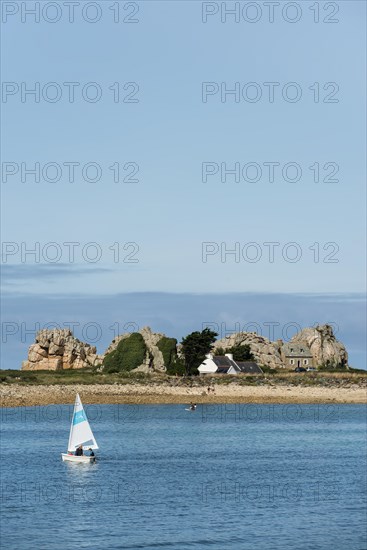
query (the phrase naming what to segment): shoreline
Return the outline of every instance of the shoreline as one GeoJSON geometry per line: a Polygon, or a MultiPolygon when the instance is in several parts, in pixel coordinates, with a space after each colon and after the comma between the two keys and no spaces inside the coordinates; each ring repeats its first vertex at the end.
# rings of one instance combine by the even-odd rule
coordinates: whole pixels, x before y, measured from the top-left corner
{"type": "Polygon", "coordinates": [[[192,401],[201,404],[245,403],[270,404],[321,404],[334,403],[367,404],[367,389],[356,385],[337,388],[333,387],[278,385],[256,386],[240,386],[236,384],[220,385],[215,385],[213,390],[209,393],[202,387],[174,387],[164,384],[139,385],[135,384],[109,384],[31,385],[0,385],[0,407],[18,407],[69,404],[74,403],[76,393],[79,393],[84,404],[186,404],[192,401]]]}

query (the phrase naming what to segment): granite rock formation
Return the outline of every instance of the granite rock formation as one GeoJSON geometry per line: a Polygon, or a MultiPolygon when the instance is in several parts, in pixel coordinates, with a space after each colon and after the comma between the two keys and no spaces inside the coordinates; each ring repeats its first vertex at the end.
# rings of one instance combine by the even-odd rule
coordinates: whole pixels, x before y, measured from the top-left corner
{"type": "MultiPolygon", "coordinates": [[[[22,370],[50,370],[79,369],[94,366],[101,366],[105,355],[115,350],[120,341],[130,337],[131,333],[122,334],[115,338],[107,349],[104,355],[97,355],[96,347],[75,338],[70,329],[44,329],[37,333],[35,343],[30,346],[28,353],[28,359],[22,363],[22,370]]],[[[348,368],[348,356],[345,346],[335,338],[331,325],[320,325],[313,328],[305,328],[294,336],[289,343],[302,343],[308,346],[312,354],[314,366],[327,365],[331,367],[342,366],[348,368]]],[[[255,360],[259,365],[276,369],[285,367],[282,355],[283,341],[279,340],[273,342],[264,337],[253,332],[242,332],[229,335],[216,342],[212,351],[215,355],[217,349],[221,348],[226,351],[234,346],[243,345],[249,345],[255,360]]],[[[147,349],[144,362],[134,370],[144,372],[152,371],[165,372],[166,368],[163,355],[157,344],[165,335],[161,333],[155,333],[147,326],[138,331],[143,338],[147,349]]],[[[177,344],[178,357],[182,357],[181,345],[177,344]]]]}
{"type": "MultiPolygon", "coordinates": [[[[162,352],[158,349],[157,344],[165,335],[161,333],[153,333],[150,327],[145,327],[138,331],[142,336],[147,347],[146,357],[144,363],[134,370],[134,372],[140,371],[143,372],[147,372],[151,370],[163,372],[166,370],[162,352]]],[[[115,350],[120,341],[131,336],[131,333],[126,333],[116,337],[107,349],[105,355],[115,350]]]]}
{"type": "Polygon", "coordinates": [[[339,366],[348,367],[348,354],[344,345],[335,338],[332,327],[326,324],[324,325],[319,325],[314,328],[305,328],[295,335],[290,341],[294,343],[306,343],[308,346],[312,354],[314,363],[315,366],[326,365],[333,367],[339,366]]]}
{"type": "Polygon", "coordinates": [[[239,333],[231,334],[220,340],[216,341],[213,350],[213,354],[215,354],[217,348],[222,348],[226,351],[233,346],[244,345],[249,345],[251,351],[256,362],[261,366],[273,368],[280,368],[284,367],[283,361],[281,355],[281,341],[273,342],[264,337],[252,332],[241,332],[239,333]]]}
{"type": "Polygon", "coordinates": [[[73,336],[71,330],[67,329],[45,329],[38,332],[36,336],[35,343],[30,346],[28,353],[28,359],[22,363],[22,370],[51,370],[78,369],[98,365],[102,363],[102,358],[97,355],[96,347],[92,346],[87,343],[82,342],[73,336]]]}

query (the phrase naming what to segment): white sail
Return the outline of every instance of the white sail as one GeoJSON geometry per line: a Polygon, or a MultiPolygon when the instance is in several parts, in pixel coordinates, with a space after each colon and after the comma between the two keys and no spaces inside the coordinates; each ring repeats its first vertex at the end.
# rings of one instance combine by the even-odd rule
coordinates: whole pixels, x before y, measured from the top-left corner
{"type": "Polygon", "coordinates": [[[86,449],[92,448],[93,449],[98,449],[98,446],[91,429],[78,393],[77,393],[74,409],[70,432],[68,447],[68,452],[74,452],[79,445],[82,445],[86,449]]]}

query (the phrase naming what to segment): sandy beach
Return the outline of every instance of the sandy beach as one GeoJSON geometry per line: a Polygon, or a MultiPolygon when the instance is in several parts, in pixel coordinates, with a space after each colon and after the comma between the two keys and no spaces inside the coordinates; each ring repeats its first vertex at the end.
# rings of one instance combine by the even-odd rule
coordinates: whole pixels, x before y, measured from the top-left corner
{"type": "Polygon", "coordinates": [[[367,403],[367,388],[352,384],[347,387],[335,388],[315,386],[310,387],[269,385],[256,387],[252,386],[241,386],[234,384],[212,386],[211,392],[201,387],[173,387],[167,384],[152,384],[148,385],[128,384],[106,384],[86,385],[82,384],[41,386],[33,385],[28,386],[15,384],[0,386],[0,403],[2,407],[32,406],[41,405],[74,403],[76,392],[80,394],[84,403],[109,404],[171,404],[188,403],[192,401],[199,403],[333,403],[367,403]]]}

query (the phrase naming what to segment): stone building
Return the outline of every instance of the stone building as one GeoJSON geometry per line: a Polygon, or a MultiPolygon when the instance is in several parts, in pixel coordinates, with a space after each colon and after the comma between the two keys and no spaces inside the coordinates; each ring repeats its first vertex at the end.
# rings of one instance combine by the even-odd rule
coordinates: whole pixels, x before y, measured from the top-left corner
{"type": "Polygon", "coordinates": [[[312,354],[307,344],[305,343],[296,343],[290,342],[283,345],[282,352],[283,360],[285,367],[293,369],[297,367],[302,367],[307,369],[309,367],[314,367],[312,354]]]}

